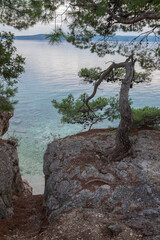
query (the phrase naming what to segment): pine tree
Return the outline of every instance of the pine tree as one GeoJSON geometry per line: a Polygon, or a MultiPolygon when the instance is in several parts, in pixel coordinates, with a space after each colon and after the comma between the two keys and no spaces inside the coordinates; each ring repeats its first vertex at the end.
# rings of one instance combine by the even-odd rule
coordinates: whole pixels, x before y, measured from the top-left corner
{"type": "Polygon", "coordinates": [[[92,53],[96,52],[101,57],[107,54],[114,54],[118,53],[126,58],[126,60],[118,63],[113,62],[105,69],[101,71],[94,69],[82,70],[79,75],[89,82],[94,82],[94,89],[92,94],[86,100],[86,104],[88,107],[88,111],[92,111],[89,102],[95,95],[99,86],[102,81],[121,81],[121,86],[119,102],[119,109],[121,117],[120,123],[116,135],[115,147],[111,153],[106,158],[110,160],[119,160],[130,153],[132,145],[129,138],[129,132],[133,122],[133,118],[128,99],[129,90],[134,84],[148,80],[150,73],[155,69],[160,69],[160,41],[159,37],[160,31],[160,4],[159,0],[121,0],[117,1],[113,0],[91,0],[87,1],[83,0],[70,0],[68,3],[68,11],[66,16],[68,25],[67,24],[68,32],[64,32],[62,28],[58,29],[48,36],[51,43],[57,42],[62,40],[62,37],[77,47],[84,49],[89,48],[92,53]],[[118,31],[127,32],[134,32],[138,35],[130,42],[120,42],[116,41],[116,34],[118,31]],[[138,73],[136,70],[135,63],[140,65],[143,71],[138,73]],[[149,42],[150,35],[153,35],[153,41],[151,45],[149,42]]]}

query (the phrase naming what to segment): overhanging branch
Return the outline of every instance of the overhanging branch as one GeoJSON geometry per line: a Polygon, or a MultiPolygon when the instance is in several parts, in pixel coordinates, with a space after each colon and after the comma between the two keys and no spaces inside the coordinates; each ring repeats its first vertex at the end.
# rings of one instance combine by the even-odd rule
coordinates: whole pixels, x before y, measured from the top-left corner
{"type": "Polygon", "coordinates": [[[89,105],[89,101],[94,97],[97,91],[98,87],[102,82],[113,70],[113,69],[120,68],[125,68],[127,70],[129,65],[132,63],[134,64],[135,60],[133,63],[133,60],[131,58],[131,57],[126,60],[126,61],[118,63],[114,63],[114,62],[104,71],[103,72],[100,77],[98,81],[94,84],[94,88],[92,93],[86,100],[86,104],[89,110],[91,110],[89,105]]]}
{"type": "Polygon", "coordinates": [[[127,24],[133,24],[139,22],[143,20],[159,20],[160,18],[160,13],[151,12],[147,12],[141,13],[137,16],[132,17],[130,18],[126,18],[118,16],[112,11],[108,10],[108,14],[115,20],[118,22],[116,23],[127,24]]]}

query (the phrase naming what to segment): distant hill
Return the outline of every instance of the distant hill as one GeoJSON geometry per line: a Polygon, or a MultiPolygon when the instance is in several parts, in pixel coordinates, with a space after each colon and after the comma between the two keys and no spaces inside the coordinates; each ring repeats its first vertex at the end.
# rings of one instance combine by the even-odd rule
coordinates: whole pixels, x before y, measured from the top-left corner
{"type": "MultiPolygon", "coordinates": [[[[159,38],[155,38],[155,36],[148,36],[148,38],[147,39],[141,36],[140,37],[134,36],[125,36],[118,35],[114,36],[112,38],[112,36],[108,38],[108,41],[116,41],[125,42],[129,42],[133,40],[135,41],[139,41],[142,40],[143,42],[150,41],[148,42],[153,42],[157,41],[160,42],[160,36],[157,37],[159,38]]],[[[96,36],[93,38],[96,42],[96,40],[100,39],[100,36],[96,36]]]]}
{"type": "MultiPolygon", "coordinates": [[[[19,36],[15,36],[14,39],[17,40],[32,40],[45,41],[43,40],[48,41],[48,39],[46,39],[46,34],[36,34],[38,35],[33,35],[19,36]]],[[[110,37],[109,37],[108,41],[120,41],[124,42],[122,41],[128,42],[133,40],[134,38],[135,39],[136,42],[137,41],[144,39],[143,38],[142,36],[137,39],[136,40],[136,36],[124,36],[116,35],[118,36],[110,37]]],[[[149,42],[154,42],[155,40],[155,36],[149,36],[148,39],[149,42]]],[[[93,38],[95,41],[99,39],[100,37],[101,36],[97,36],[93,38]]],[[[160,41],[160,35],[158,39],[156,37],[156,41],[160,41]]],[[[142,40],[145,41],[146,41],[146,39],[142,40]]]]}
{"type": "Polygon", "coordinates": [[[36,35],[31,35],[19,36],[15,36],[14,39],[17,40],[48,40],[46,38],[46,34],[38,34],[36,35]]]}

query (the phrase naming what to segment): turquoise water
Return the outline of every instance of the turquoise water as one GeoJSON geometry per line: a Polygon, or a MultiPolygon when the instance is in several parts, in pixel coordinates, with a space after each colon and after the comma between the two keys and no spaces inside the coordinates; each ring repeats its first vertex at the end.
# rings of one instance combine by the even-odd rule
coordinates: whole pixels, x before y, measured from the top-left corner
{"type": "MultiPolygon", "coordinates": [[[[122,58],[118,56],[108,56],[104,58],[98,58],[96,54],[92,54],[87,50],[80,50],[66,43],[58,46],[50,46],[47,41],[15,41],[19,53],[26,57],[25,73],[21,77],[18,87],[19,91],[17,95],[19,102],[16,107],[14,115],[10,122],[9,135],[14,135],[20,139],[20,145],[18,149],[20,162],[20,166],[22,175],[29,179],[33,176],[36,178],[35,182],[41,182],[43,174],[42,172],[43,164],[43,156],[46,149],[47,143],[57,137],[64,137],[78,132],[83,130],[82,126],[76,125],[62,124],[60,120],[60,116],[54,108],[52,107],[51,100],[54,99],[60,100],[65,97],[71,92],[77,98],[82,92],[92,93],[93,86],[89,84],[83,84],[76,74],[83,67],[93,67],[100,66],[103,68],[107,67],[106,62],[113,60],[118,61],[122,60],[122,58]]],[[[153,74],[153,79],[151,83],[138,85],[131,89],[130,94],[134,103],[133,107],[142,107],[146,105],[160,107],[160,82],[160,72],[156,71],[153,74]]],[[[104,84],[100,86],[97,96],[112,96],[119,92],[120,86],[119,84],[104,83],[104,84]]],[[[105,121],[103,123],[95,125],[95,128],[100,127],[102,128],[119,124],[105,121]]]]}

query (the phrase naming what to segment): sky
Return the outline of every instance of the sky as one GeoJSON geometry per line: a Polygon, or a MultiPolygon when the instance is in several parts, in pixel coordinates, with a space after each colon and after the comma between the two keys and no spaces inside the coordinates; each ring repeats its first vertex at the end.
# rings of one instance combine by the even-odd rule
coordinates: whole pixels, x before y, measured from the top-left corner
{"type": "MultiPolygon", "coordinates": [[[[33,26],[34,27],[29,27],[28,29],[24,30],[18,30],[12,27],[8,26],[3,26],[1,23],[0,26],[0,31],[9,31],[15,34],[15,36],[30,35],[43,34],[47,34],[52,32],[55,27],[55,22],[53,19],[53,21],[47,24],[42,23],[40,22],[33,26]]],[[[66,5],[61,7],[55,12],[58,14],[62,14],[66,9],[66,5]]],[[[61,18],[59,15],[56,20],[56,26],[59,27],[61,26],[61,18]]]]}
{"type": "MultiPolygon", "coordinates": [[[[29,35],[44,34],[48,34],[52,32],[55,28],[55,24],[56,23],[52,22],[48,24],[44,24],[43,22],[43,24],[39,22],[40,23],[38,23],[32,27],[27,28],[29,29],[23,30],[18,30],[12,27],[8,26],[4,26],[0,24],[0,31],[5,31],[14,33],[15,36],[29,35]]],[[[138,35],[134,32],[127,32],[129,33],[123,32],[117,32],[117,35],[128,35],[126,36],[133,35],[138,35]]],[[[57,27],[61,25],[60,21],[58,22],[57,20],[57,27]]]]}
{"type": "Polygon", "coordinates": [[[54,28],[54,22],[53,22],[49,24],[47,24],[37,23],[36,25],[25,30],[18,30],[12,27],[0,25],[0,31],[7,31],[7,32],[9,31],[15,34],[15,36],[28,35],[44,34],[48,34],[48,33],[52,32],[52,31],[54,28]]]}
{"type": "MultiPolygon", "coordinates": [[[[55,22],[53,19],[53,21],[47,24],[42,23],[40,22],[33,26],[34,27],[29,27],[28,29],[24,30],[18,30],[12,27],[8,26],[3,26],[1,23],[0,26],[0,32],[3,31],[11,32],[14,33],[15,36],[29,35],[44,34],[48,34],[52,32],[55,28],[55,22]]],[[[123,35],[123,36],[127,35],[129,36],[134,35],[138,35],[138,33],[134,32],[117,32],[117,35],[123,35]]],[[[63,5],[65,6],[61,6],[56,12],[58,14],[62,14],[66,10],[66,6],[68,5],[63,5]]],[[[61,18],[59,15],[56,20],[56,26],[59,27],[61,26],[61,18]]],[[[63,29],[67,30],[66,29],[66,27],[64,23],[63,24],[63,29]]],[[[149,29],[144,29],[147,30],[149,29]]]]}

